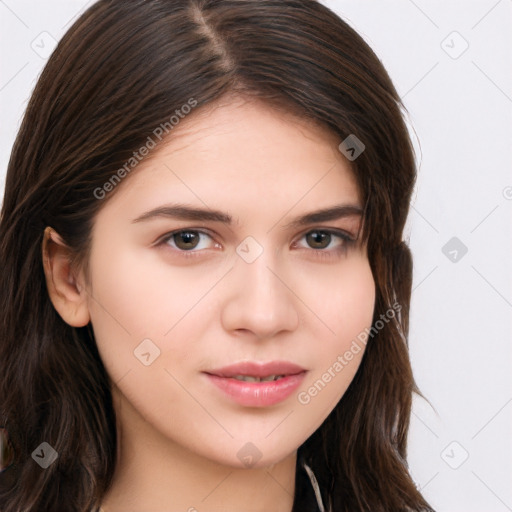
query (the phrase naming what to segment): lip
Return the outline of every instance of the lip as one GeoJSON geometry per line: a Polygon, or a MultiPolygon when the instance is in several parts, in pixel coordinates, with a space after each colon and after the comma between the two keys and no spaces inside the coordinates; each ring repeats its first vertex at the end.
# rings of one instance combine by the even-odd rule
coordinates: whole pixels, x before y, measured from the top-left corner
{"type": "Polygon", "coordinates": [[[302,382],[307,371],[303,368],[293,363],[285,361],[275,361],[264,363],[246,361],[224,367],[203,372],[212,383],[226,395],[239,404],[248,407],[267,407],[283,401],[290,396],[302,382]],[[260,382],[248,382],[236,380],[235,375],[244,375],[262,378],[272,375],[285,375],[276,381],[260,382]]]}
{"type": "Polygon", "coordinates": [[[294,375],[305,371],[305,369],[293,363],[285,361],[272,361],[265,363],[249,361],[242,361],[242,362],[216,369],[205,371],[205,373],[222,377],[233,377],[237,375],[245,375],[263,378],[272,375],[294,375]]]}

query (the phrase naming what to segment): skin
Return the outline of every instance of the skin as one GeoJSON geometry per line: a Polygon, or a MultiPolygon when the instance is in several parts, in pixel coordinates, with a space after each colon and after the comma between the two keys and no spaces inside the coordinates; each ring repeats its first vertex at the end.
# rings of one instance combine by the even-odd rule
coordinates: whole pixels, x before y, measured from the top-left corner
{"type": "Polygon", "coordinates": [[[351,383],[363,356],[363,349],[305,405],[298,400],[348,349],[358,334],[371,325],[375,296],[374,282],[364,245],[357,242],[350,244],[335,235],[325,241],[307,233],[333,229],[356,238],[361,228],[361,216],[355,215],[293,228],[285,225],[307,213],[338,205],[362,206],[360,194],[348,162],[337,149],[341,140],[331,132],[251,99],[231,98],[210,108],[196,111],[182,121],[169,138],[133,171],[106,202],[94,221],[89,276],[69,266],[69,253],[56,232],[48,231],[42,248],[49,293],[57,312],[72,326],[92,324],[98,348],[111,381],[119,435],[118,463],[113,484],[103,502],[104,512],[157,511],[189,511],[290,511],[292,507],[297,448],[321,425],[351,383]],[[269,407],[247,407],[237,404],[212,385],[202,372],[237,362],[289,360],[308,370],[300,388],[284,401],[269,407]],[[234,217],[230,226],[217,221],[182,220],[161,216],[133,223],[143,213],[171,202],[220,210],[234,217]],[[161,354],[147,367],[133,355],[143,339],[151,339],[161,354]],[[206,231],[195,248],[184,250],[179,238],[163,236],[180,229],[206,231]],[[249,264],[235,250],[250,235],[264,251],[249,264]],[[262,456],[249,468],[236,453],[250,441],[262,456]]]}

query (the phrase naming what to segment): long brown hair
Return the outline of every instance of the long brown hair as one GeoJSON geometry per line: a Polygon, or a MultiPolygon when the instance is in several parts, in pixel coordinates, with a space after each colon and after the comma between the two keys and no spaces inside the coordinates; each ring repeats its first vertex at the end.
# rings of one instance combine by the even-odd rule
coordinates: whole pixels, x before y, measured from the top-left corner
{"type": "MultiPolygon", "coordinates": [[[[363,238],[366,242],[376,289],[375,322],[397,301],[401,312],[369,339],[362,363],[347,392],[318,430],[299,449],[299,457],[310,465],[318,480],[324,502],[331,504],[333,511],[410,511],[431,510],[413,483],[406,465],[406,447],[413,392],[417,392],[411,370],[407,342],[412,269],[411,252],[401,239],[416,175],[414,154],[401,111],[401,100],[380,61],[361,37],[334,13],[315,0],[101,0],[88,9],[62,38],[38,80],[10,156],[0,225],[0,425],[7,429],[14,453],[14,463],[0,475],[0,507],[3,512],[94,511],[111,482],[116,462],[116,428],[109,379],[97,350],[91,327],[74,328],[66,324],[52,307],[47,291],[40,253],[45,226],[52,226],[72,250],[77,264],[86,263],[95,215],[117,189],[104,186],[160,126],[172,138],[170,117],[193,97],[198,109],[232,93],[259,98],[276,108],[283,108],[328,128],[342,140],[354,133],[366,148],[351,164],[366,205],[363,238]],[[32,460],[32,452],[44,441],[58,451],[57,461],[44,470],[32,460]]],[[[293,511],[301,511],[301,490],[297,488],[293,511]]]]}

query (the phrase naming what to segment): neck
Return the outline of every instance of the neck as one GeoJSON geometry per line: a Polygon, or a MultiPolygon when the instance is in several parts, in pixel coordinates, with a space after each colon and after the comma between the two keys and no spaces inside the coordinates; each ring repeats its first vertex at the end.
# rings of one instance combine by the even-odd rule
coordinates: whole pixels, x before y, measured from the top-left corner
{"type": "Polygon", "coordinates": [[[181,512],[237,512],[241,510],[253,512],[267,511],[288,512],[292,510],[295,484],[296,452],[269,467],[257,468],[243,468],[227,466],[205,458],[172,441],[153,429],[114,388],[113,394],[118,422],[122,427],[118,426],[118,457],[112,485],[102,501],[102,512],[124,512],[154,510],[161,510],[181,512]]]}

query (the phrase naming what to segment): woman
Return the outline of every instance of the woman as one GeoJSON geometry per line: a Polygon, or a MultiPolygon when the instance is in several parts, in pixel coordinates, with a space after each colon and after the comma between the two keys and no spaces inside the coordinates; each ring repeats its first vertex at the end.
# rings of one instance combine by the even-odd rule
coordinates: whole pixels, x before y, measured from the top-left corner
{"type": "Polygon", "coordinates": [[[1,222],[1,413],[14,458],[2,475],[1,511],[142,511],[146,510],[405,511],[431,510],[407,472],[406,447],[412,392],[417,392],[408,358],[407,339],[412,266],[410,251],[401,238],[416,174],[414,157],[395,89],[382,64],[360,36],[330,10],[313,0],[102,0],[93,5],[65,35],[45,67],[32,96],[9,162],[1,222]]]}

